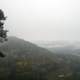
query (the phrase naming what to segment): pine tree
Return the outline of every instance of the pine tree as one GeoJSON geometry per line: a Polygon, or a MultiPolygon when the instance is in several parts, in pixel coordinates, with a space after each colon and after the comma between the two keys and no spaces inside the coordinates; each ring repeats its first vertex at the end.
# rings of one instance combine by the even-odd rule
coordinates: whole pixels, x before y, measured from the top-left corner
{"type": "Polygon", "coordinates": [[[8,41],[7,40],[7,33],[8,31],[4,29],[4,22],[6,19],[5,15],[4,17],[4,13],[0,8],[0,42],[8,41]]]}
{"type": "MultiPolygon", "coordinates": [[[[1,43],[8,40],[7,37],[7,30],[4,29],[4,22],[6,19],[5,15],[4,17],[4,13],[0,8],[0,43],[1,43]]],[[[3,52],[1,50],[0,52],[0,57],[4,57],[5,56],[3,52]]]]}

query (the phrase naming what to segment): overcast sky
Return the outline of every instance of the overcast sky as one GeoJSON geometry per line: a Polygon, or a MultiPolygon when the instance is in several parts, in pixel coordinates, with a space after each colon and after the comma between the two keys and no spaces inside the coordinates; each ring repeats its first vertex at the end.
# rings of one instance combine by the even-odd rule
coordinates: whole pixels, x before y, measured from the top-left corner
{"type": "Polygon", "coordinates": [[[74,40],[80,41],[80,0],[0,0],[0,8],[3,9],[3,10],[8,17],[5,25],[6,27],[9,31],[8,35],[15,36],[22,38],[26,40],[61,40],[76,41],[74,40]]]}

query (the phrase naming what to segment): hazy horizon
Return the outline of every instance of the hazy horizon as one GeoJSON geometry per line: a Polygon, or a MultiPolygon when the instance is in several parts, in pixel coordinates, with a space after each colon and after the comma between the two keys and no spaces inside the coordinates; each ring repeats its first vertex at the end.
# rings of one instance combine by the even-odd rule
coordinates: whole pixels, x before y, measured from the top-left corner
{"type": "Polygon", "coordinates": [[[35,40],[52,41],[62,40],[65,41],[80,41],[80,36],[79,38],[80,30],[80,8],[79,10],[80,6],[80,1],[78,0],[3,0],[1,1],[0,2],[0,8],[4,11],[6,16],[8,17],[5,25],[6,27],[9,31],[8,35],[11,36],[15,36],[21,38],[25,40],[32,41],[30,40],[35,40]]]}

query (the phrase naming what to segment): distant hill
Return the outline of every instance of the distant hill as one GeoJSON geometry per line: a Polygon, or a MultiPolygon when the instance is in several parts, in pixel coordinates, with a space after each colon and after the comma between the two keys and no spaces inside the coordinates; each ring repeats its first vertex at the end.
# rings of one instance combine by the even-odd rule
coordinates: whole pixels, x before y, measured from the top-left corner
{"type": "Polygon", "coordinates": [[[0,51],[2,51],[6,56],[5,58],[1,58],[0,61],[0,72],[4,74],[0,74],[1,75],[0,78],[2,80],[4,78],[4,80],[5,80],[6,77],[7,79],[7,75],[9,79],[10,77],[10,80],[15,79],[16,76],[17,80],[73,80],[74,76],[78,74],[78,76],[80,76],[79,71],[80,73],[80,58],[77,56],[76,56],[69,54],[64,55],[62,54],[57,54],[46,49],[38,46],[37,45],[27,41],[25,41],[21,39],[14,37],[9,37],[8,42],[3,43],[0,47],[0,51]],[[5,77],[2,77],[3,76],[5,75],[5,77]]]}
{"type": "Polygon", "coordinates": [[[80,56],[80,42],[78,41],[73,42],[63,41],[46,41],[48,42],[40,41],[35,42],[37,41],[33,42],[34,43],[39,46],[47,49],[52,52],[56,53],[57,55],[57,53],[60,54],[71,54],[75,55],[80,56]]]}
{"type": "Polygon", "coordinates": [[[4,54],[8,56],[12,56],[16,58],[16,57],[21,58],[26,58],[37,59],[41,58],[42,61],[42,58],[50,58],[54,59],[52,58],[56,59],[56,55],[53,55],[53,53],[44,48],[42,48],[38,46],[37,45],[27,41],[25,41],[21,39],[14,37],[9,37],[8,41],[2,44],[2,46],[0,48],[1,51],[5,53],[4,54]]]}

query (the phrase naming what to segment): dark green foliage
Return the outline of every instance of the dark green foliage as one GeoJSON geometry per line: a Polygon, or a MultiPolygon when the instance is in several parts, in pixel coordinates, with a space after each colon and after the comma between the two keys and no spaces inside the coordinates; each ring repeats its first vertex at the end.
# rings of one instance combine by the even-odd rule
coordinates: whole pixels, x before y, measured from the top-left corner
{"type": "Polygon", "coordinates": [[[7,30],[4,29],[4,20],[6,20],[6,16],[5,18],[4,13],[0,8],[0,42],[3,42],[4,40],[7,41],[7,30]]]}
{"type": "MultiPolygon", "coordinates": [[[[0,8],[0,41],[1,43],[5,41],[7,41],[7,30],[4,29],[4,22],[2,21],[6,20],[6,16],[5,18],[4,13],[0,8]]],[[[0,51],[0,57],[4,57],[4,55],[2,51],[0,51]]]]}
{"type": "Polygon", "coordinates": [[[5,18],[4,13],[0,8],[0,20],[6,20],[6,16],[5,18]]]}

